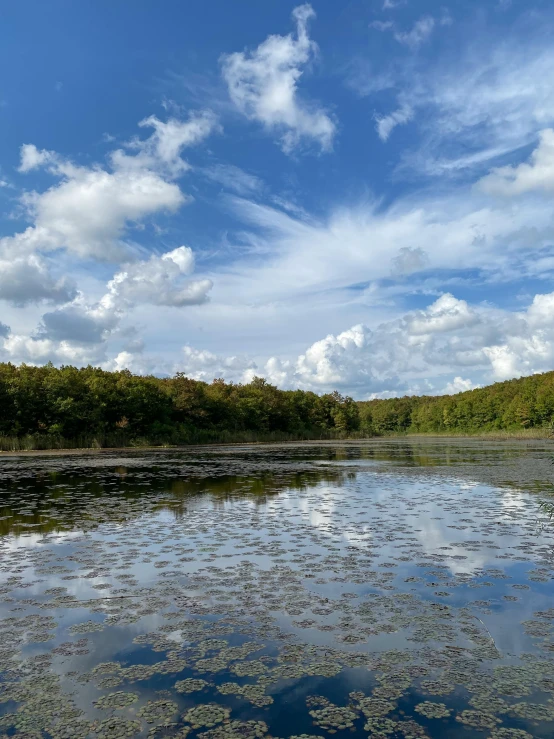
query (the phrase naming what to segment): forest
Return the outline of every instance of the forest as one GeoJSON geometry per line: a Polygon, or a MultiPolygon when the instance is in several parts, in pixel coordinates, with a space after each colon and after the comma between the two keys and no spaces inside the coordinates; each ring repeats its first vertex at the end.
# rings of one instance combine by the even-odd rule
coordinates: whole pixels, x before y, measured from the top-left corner
{"type": "Polygon", "coordinates": [[[111,372],[89,366],[85,368],[44,366],[40,367],[2,363],[0,369],[0,449],[99,447],[135,445],[182,444],[215,442],[330,438],[359,430],[359,408],[354,401],[337,393],[320,395],[302,390],[282,391],[260,378],[254,378],[249,384],[235,384],[216,379],[210,383],[193,380],[179,373],[170,379],[135,375],[128,371],[111,372]]]}
{"type": "Polygon", "coordinates": [[[356,401],[337,392],[321,394],[303,390],[281,390],[259,377],[246,384],[228,383],[219,378],[209,383],[188,378],[181,372],[170,378],[133,375],[130,371],[111,372],[90,366],[85,368],[44,366],[40,367],[2,363],[0,367],[0,449],[34,449],[120,446],[363,437],[420,433],[463,434],[548,428],[554,420],[554,372],[532,375],[449,396],[414,396],[382,400],[356,401]]]}
{"type": "Polygon", "coordinates": [[[414,396],[362,402],[358,403],[360,411],[360,427],[369,435],[384,435],[398,433],[462,433],[469,434],[498,431],[520,431],[524,429],[543,429],[551,426],[554,420],[554,371],[505,381],[453,395],[433,396],[414,396]]]}

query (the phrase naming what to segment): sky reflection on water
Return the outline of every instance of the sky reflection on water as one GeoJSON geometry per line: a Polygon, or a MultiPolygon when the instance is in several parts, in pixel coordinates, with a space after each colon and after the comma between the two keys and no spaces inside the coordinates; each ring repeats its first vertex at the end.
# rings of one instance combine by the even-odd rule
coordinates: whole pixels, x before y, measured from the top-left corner
{"type": "Polygon", "coordinates": [[[525,464],[528,456],[520,444],[485,447],[402,443],[236,448],[55,457],[5,458],[0,461],[0,732],[46,737],[193,736],[211,739],[340,734],[379,737],[490,737],[501,739],[554,735],[553,530],[540,527],[537,494],[516,487],[484,485],[482,471],[488,463],[525,464]]]}

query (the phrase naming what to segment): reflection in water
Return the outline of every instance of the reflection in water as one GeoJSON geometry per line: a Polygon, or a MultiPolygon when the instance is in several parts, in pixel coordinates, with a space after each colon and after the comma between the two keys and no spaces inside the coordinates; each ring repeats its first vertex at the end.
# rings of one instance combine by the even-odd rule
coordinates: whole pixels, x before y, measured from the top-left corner
{"type": "Polygon", "coordinates": [[[504,482],[502,489],[483,484],[484,468],[525,467],[527,457],[522,445],[482,446],[469,444],[384,441],[373,444],[282,445],[57,457],[3,458],[0,475],[0,732],[28,737],[189,736],[193,739],[241,739],[343,733],[386,738],[482,736],[500,739],[551,737],[554,732],[554,611],[551,600],[554,566],[552,533],[537,526],[537,498],[504,482]]]}
{"type": "Polygon", "coordinates": [[[338,485],[355,474],[338,469],[315,469],[307,471],[282,473],[262,473],[258,476],[223,475],[218,477],[207,477],[183,479],[171,479],[171,472],[148,476],[148,481],[144,481],[144,475],[134,470],[132,475],[126,467],[118,466],[114,471],[117,476],[92,480],[87,476],[53,472],[47,475],[39,473],[32,477],[3,481],[0,502],[0,536],[34,530],[44,534],[81,528],[88,530],[108,521],[123,523],[143,513],[143,504],[146,499],[152,509],[157,511],[170,510],[177,518],[183,517],[190,506],[194,506],[194,498],[208,494],[214,506],[218,507],[236,498],[248,498],[263,506],[271,496],[285,489],[302,490],[319,485],[321,481],[338,485]]]}

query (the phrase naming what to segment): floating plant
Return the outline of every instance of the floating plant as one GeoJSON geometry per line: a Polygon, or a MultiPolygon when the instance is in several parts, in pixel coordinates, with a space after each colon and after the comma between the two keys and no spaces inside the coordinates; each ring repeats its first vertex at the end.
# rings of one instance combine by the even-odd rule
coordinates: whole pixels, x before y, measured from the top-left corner
{"type": "MultiPolygon", "coordinates": [[[[312,724],[327,733],[348,730],[381,739],[439,739],[443,719],[496,739],[530,739],[525,721],[547,735],[554,717],[554,609],[545,608],[540,591],[554,577],[554,530],[536,531],[537,500],[508,486],[496,488],[462,482],[469,475],[492,476],[491,468],[474,463],[426,468],[410,461],[404,467],[364,465],[360,457],[377,453],[372,445],[344,446],[351,458],[347,467],[332,457],[342,448],[311,446],[151,452],[108,453],[101,456],[2,459],[0,518],[0,699],[0,732],[29,738],[90,739],[142,736],[209,739],[260,739],[283,731],[273,727],[274,715],[285,715],[291,739],[322,739],[318,734],[301,734],[312,724]],[[515,652],[498,627],[499,610],[528,652],[515,652]],[[438,537],[426,536],[430,525],[438,537]]],[[[392,462],[404,453],[398,442],[381,441],[390,446],[392,462]]],[[[444,449],[429,445],[438,460],[444,460],[444,449]]]]}

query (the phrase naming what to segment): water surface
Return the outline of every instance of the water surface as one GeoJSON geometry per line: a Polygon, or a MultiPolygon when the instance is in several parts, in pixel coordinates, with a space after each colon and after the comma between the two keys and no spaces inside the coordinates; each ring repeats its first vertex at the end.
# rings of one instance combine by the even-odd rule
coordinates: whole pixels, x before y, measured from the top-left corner
{"type": "Polygon", "coordinates": [[[51,456],[7,456],[0,458],[0,734],[30,737],[97,737],[172,736],[211,739],[317,736],[406,738],[483,737],[522,739],[554,736],[554,527],[546,526],[537,503],[550,492],[550,444],[378,441],[361,443],[284,445],[51,456]]]}

